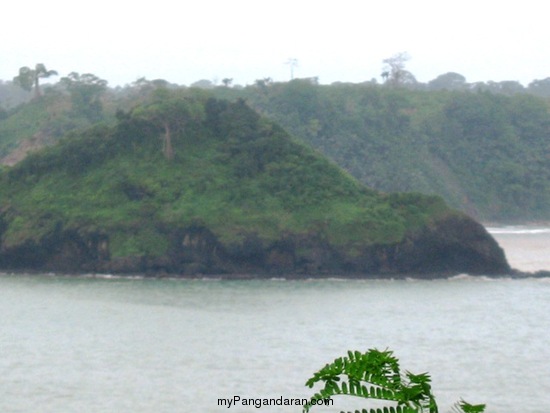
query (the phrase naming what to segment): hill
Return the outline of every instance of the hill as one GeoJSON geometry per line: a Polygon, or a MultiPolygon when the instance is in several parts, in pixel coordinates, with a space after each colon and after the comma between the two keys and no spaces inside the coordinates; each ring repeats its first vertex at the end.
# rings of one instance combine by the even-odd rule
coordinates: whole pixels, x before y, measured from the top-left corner
{"type": "Polygon", "coordinates": [[[73,108],[70,97],[50,87],[44,96],[19,105],[6,111],[3,118],[0,118],[0,165],[13,165],[25,158],[28,153],[54,143],[67,133],[76,130],[84,130],[98,123],[113,123],[114,113],[103,114],[95,119],[90,119],[73,108]]]}
{"type": "Polygon", "coordinates": [[[0,175],[0,268],[82,272],[91,271],[127,273],[140,272],[187,274],[286,274],[305,275],[334,274],[448,274],[461,272],[492,274],[510,272],[502,251],[480,225],[464,215],[448,208],[440,198],[411,194],[383,194],[365,187],[331,162],[293,139],[278,125],[260,116],[240,99],[232,103],[214,99],[195,91],[172,91],[159,88],[152,98],[127,113],[119,112],[116,126],[99,126],[67,136],[58,144],[32,154],[0,175]]]}
{"type": "Polygon", "coordinates": [[[509,95],[480,91],[427,91],[371,84],[345,84],[319,85],[310,79],[299,79],[286,83],[262,83],[239,90],[224,88],[214,89],[218,95],[230,98],[243,97],[258,111],[276,121],[294,136],[317,149],[368,186],[386,192],[409,191],[441,195],[448,204],[480,220],[505,222],[550,220],[550,118],[549,103],[539,97],[524,93],[509,95]]]}
{"type": "MultiPolygon", "coordinates": [[[[246,88],[217,86],[205,81],[216,98],[232,100],[243,99],[258,112],[279,124],[293,136],[320,151],[366,185],[384,192],[414,192],[442,196],[449,205],[483,221],[510,222],[550,221],[550,155],[550,114],[548,100],[534,95],[536,85],[545,85],[549,82],[535,82],[528,89],[506,88],[504,84],[491,83],[484,86],[448,83],[429,85],[380,85],[372,83],[320,85],[313,79],[298,79],[284,83],[274,83],[265,78],[246,88]]],[[[150,98],[152,92],[160,87],[172,90],[183,90],[187,88],[159,80],[150,81],[141,79],[123,88],[108,89],[105,81],[91,74],[73,75],[45,88],[42,98],[5,110],[0,110],[0,165],[14,165],[31,151],[52,143],[69,131],[82,130],[98,123],[114,125],[116,111],[127,111],[150,98]]]]}

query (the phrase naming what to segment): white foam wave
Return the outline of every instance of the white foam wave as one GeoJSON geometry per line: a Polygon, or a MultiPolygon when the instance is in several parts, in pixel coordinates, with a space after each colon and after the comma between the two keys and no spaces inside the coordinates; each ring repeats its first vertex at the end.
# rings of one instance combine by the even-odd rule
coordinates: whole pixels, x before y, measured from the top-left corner
{"type": "Polygon", "coordinates": [[[546,227],[537,227],[515,226],[505,226],[503,227],[486,227],[487,231],[492,234],[550,234],[550,228],[546,227]]]}
{"type": "Polygon", "coordinates": [[[495,277],[480,275],[473,275],[462,273],[463,274],[458,274],[454,276],[447,278],[448,281],[469,281],[488,282],[492,282],[506,280],[510,280],[512,277],[502,276],[495,277]]]}

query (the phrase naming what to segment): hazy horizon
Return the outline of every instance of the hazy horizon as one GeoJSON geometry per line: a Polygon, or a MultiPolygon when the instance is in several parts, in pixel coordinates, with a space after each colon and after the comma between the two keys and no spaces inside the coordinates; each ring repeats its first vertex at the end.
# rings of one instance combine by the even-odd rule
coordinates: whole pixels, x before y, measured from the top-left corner
{"type": "Polygon", "coordinates": [[[63,0],[53,4],[31,1],[23,3],[10,3],[2,7],[4,20],[0,28],[0,34],[5,41],[0,45],[0,79],[7,81],[16,76],[20,67],[41,63],[65,76],[71,72],[92,73],[108,81],[111,87],[129,84],[142,77],[187,85],[202,79],[221,83],[222,78],[233,78],[233,84],[245,85],[270,76],[274,81],[290,80],[289,58],[296,58],[299,64],[294,71],[295,78],[317,77],[321,83],[380,81],[384,59],[405,51],[411,56],[405,67],[421,82],[427,82],[448,71],[462,74],[469,83],[512,80],[527,86],[531,81],[550,77],[550,56],[543,54],[550,32],[544,13],[536,11],[540,4],[532,0],[520,2],[512,1],[497,6],[468,0],[461,2],[419,0],[415,2],[398,0],[388,6],[379,2],[371,4],[347,0],[320,3],[311,1],[292,2],[285,0],[279,2],[240,0],[229,3],[216,0],[176,4],[163,0],[143,6],[99,0],[91,4],[76,4],[63,0]]]}

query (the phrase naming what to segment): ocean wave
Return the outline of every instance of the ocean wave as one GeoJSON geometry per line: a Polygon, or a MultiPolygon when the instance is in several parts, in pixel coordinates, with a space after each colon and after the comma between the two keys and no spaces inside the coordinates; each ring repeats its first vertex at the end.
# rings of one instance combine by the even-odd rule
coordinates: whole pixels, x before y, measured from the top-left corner
{"type": "Polygon", "coordinates": [[[507,280],[512,280],[512,277],[508,276],[494,276],[476,275],[472,275],[464,273],[463,274],[459,274],[447,278],[448,281],[472,281],[491,282],[507,280]]]}
{"type": "Polygon", "coordinates": [[[98,273],[86,273],[84,274],[70,275],[64,274],[58,274],[59,277],[78,278],[97,279],[112,280],[110,279],[117,280],[131,280],[144,279],[146,276],[136,274],[130,275],[132,274],[120,274],[98,273]]]}
{"type": "Polygon", "coordinates": [[[546,227],[537,227],[515,226],[505,226],[503,227],[486,227],[487,231],[492,234],[550,234],[550,228],[546,227]]]}

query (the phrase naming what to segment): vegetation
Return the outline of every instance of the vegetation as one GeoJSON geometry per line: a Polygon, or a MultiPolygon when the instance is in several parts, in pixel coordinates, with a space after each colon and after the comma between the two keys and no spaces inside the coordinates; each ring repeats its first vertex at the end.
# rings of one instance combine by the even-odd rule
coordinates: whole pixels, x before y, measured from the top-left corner
{"type": "Polygon", "coordinates": [[[13,81],[23,89],[27,91],[34,89],[34,97],[39,98],[42,94],[40,87],[40,79],[49,77],[54,76],[58,74],[55,70],[47,70],[44,64],[40,63],[35,65],[35,70],[25,66],[20,68],[18,76],[14,77],[13,81]]]}
{"type": "MultiPolygon", "coordinates": [[[[233,91],[235,96],[243,97],[260,112],[279,123],[293,135],[322,152],[366,185],[387,192],[409,191],[440,195],[452,206],[482,220],[548,220],[550,196],[550,115],[548,103],[539,97],[522,93],[511,96],[483,91],[430,91],[365,84],[336,84],[329,86],[317,85],[314,80],[301,79],[286,83],[264,84],[233,91]]],[[[404,78],[394,62],[395,67],[389,71],[394,84],[404,78]]],[[[227,95],[227,91],[215,89],[217,93],[227,95]]]]}
{"type": "MultiPolygon", "coordinates": [[[[358,410],[354,411],[361,413],[420,413],[424,412],[437,413],[438,407],[431,389],[431,379],[427,373],[415,374],[407,371],[403,374],[400,369],[399,361],[390,350],[382,351],[371,349],[364,353],[348,351],[348,356],[338,358],[317,372],[305,383],[310,389],[320,382],[325,386],[313,395],[310,402],[304,406],[303,412],[308,413],[317,401],[342,395],[382,401],[386,403],[385,407],[358,410]]],[[[466,413],[482,413],[485,409],[485,405],[473,405],[461,400],[455,406],[455,411],[466,413]]]]}
{"type": "MultiPolygon", "coordinates": [[[[448,72],[425,84],[419,83],[405,67],[408,56],[403,52],[385,60],[385,83],[318,85],[315,79],[297,79],[284,83],[275,83],[268,77],[246,87],[232,86],[232,78],[224,78],[221,87],[208,80],[197,81],[194,86],[208,89],[218,99],[234,101],[243,99],[258,112],[279,124],[294,137],[321,152],[367,186],[385,192],[416,192],[443,197],[448,204],[479,219],[489,221],[549,220],[550,186],[550,115],[547,99],[550,95],[550,79],[534,80],[527,88],[515,82],[493,82],[470,84],[460,73],[448,72]]],[[[124,88],[108,89],[106,81],[92,74],[71,73],[55,84],[42,85],[42,96],[24,104],[16,104],[32,96],[10,82],[0,82],[0,163],[12,165],[32,149],[53,143],[68,132],[82,130],[97,124],[116,125],[115,113],[132,113],[133,118],[141,117],[163,129],[161,145],[166,159],[173,158],[172,136],[183,132],[189,119],[204,116],[199,107],[176,108],[186,113],[181,119],[168,121],[171,103],[163,91],[197,91],[161,80],[140,79],[124,88]]],[[[36,69],[24,70],[15,83],[28,86],[54,72],[38,65],[36,69]]],[[[295,59],[289,59],[291,69],[298,63],[295,59]]]]}
{"type": "MultiPolygon", "coordinates": [[[[29,91],[25,91],[20,87],[13,83],[13,81],[6,81],[0,80],[0,113],[7,114],[7,110],[14,107],[18,105],[29,101],[32,95],[29,91]]],[[[6,117],[4,115],[0,115],[0,121],[6,117]]]]}
{"type": "Polygon", "coordinates": [[[291,139],[282,128],[260,116],[241,100],[232,103],[214,99],[200,91],[162,91],[130,112],[119,113],[116,126],[97,126],[84,132],[70,134],[56,145],[32,154],[0,176],[0,193],[4,226],[2,240],[4,248],[15,248],[30,242],[38,243],[54,234],[71,231],[81,234],[108,234],[111,241],[110,252],[113,257],[134,256],[158,256],[165,254],[169,245],[165,234],[194,225],[206,226],[225,244],[242,242],[244,234],[255,234],[258,240],[273,241],[285,233],[306,234],[315,232],[334,245],[353,251],[365,245],[399,242],[407,231],[451,212],[439,198],[414,195],[383,195],[366,188],[335,165],[305,146],[291,139]],[[171,156],[167,156],[166,124],[170,129],[171,156]],[[158,100],[159,93],[163,96],[162,105],[158,100]]]}
{"type": "Polygon", "coordinates": [[[83,130],[88,128],[92,125],[87,118],[77,115],[73,115],[69,101],[62,96],[49,94],[39,99],[19,106],[8,111],[8,115],[0,124],[0,160],[9,166],[22,159],[28,151],[26,148],[40,149],[45,146],[55,143],[62,137],[72,131],[83,130]],[[16,162],[6,160],[19,152],[23,152],[16,157],[16,162]]]}
{"type": "Polygon", "coordinates": [[[77,117],[81,116],[87,119],[92,123],[101,121],[103,117],[103,105],[101,99],[101,95],[105,92],[107,85],[107,81],[101,79],[94,75],[89,73],[81,75],[75,72],[71,72],[67,77],[62,78],[60,82],[70,94],[72,109],[72,114],[77,117]]]}

